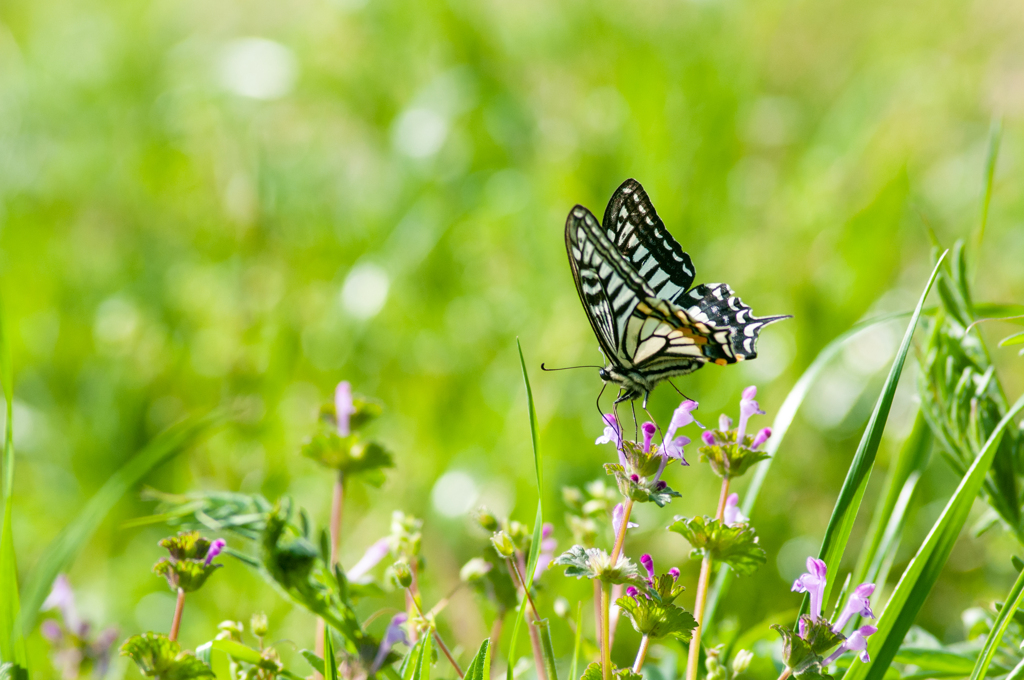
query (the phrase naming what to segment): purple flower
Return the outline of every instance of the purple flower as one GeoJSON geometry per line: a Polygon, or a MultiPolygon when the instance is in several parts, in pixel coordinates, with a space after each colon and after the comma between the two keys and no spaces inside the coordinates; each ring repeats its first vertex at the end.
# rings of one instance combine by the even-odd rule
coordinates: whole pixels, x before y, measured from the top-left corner
{"type": "Polygon", "coordinates": [[[739,500],[737,493],[733,493],[728,496],[723,514],[723,520],[727,526],[732,526],[749,522],[749,518],[745,517],[740,510],[738,506],[739,500]]]}
{"type": "Polygon", "coordinates": [[[733,423],[731,418],[725,414],[721,414],[719,417],[719,430],[724,432],[732,429],[733,423]]]}
{"type": "Polygon", "coordinates": [[[347,578],[353,582],[358,582],[390,552],[390,543],[388,538],[382,538],[371,545],[357,563],[350,569],[346,573],[347,578]]]}
{"type": "Polygon", "coordinates": [[[73,590],[66,575],[59,574],[52,585],[51,591],[41,607],[42,610],[58,609],[64,622],[65,627],[71,632],[79,636],[84,636],[87,626],[79,617],[75,603],[73,590]]]}
{"type": "Polygon", "coordinates": [[[370,670],[370,674],[373,675],[380,669],[392,648],[396,644],[400,642],[408,646],[409,642],[404,627],[408,617],[406,613],[402,612],[393,616],[382,639],[375,658],[370,670]]]}
{"type": "Polygon", "coordinates": [[[553,527],[552,523],[544,523],[542,527],[542,538],[540,546],[540,551],[534,574],[534,579],[539,578],[542,573],[546,570],[555,556],[554,554],[557,547],[557,540],[552,537],[553,527]]]}
{"type": "Polygon", "coordinates": [[[869,599],[875,589],[875,585],[871,583],[862,583],[854,589],[850,596],[844,609],[833,627],[834,632],[840,632],[845,626],[849,619],[856,615],[865,616],[873,619],[876,618],[871,609],[869,599]]]}
{"type": "Polygon", "coordinates": [[[639,476],[635,473],[630,475],[630,479],[635,483],[639,483],[639,476]]]}
{"type": "Polygon", "coordinates": [[[653,586],[654,578],[654,568],[652,556],[648,554],[643,554],[640,559],[640,562],[647,572],[648,576],[648,582],[653,586]]]}
{"type": "Polygon", "coordinates": [[[607,414],[602,417],[605,424],[604,434],[595,440],[595,444],[599,444],[614,443],[619,454],[619,461],[624,467],[627,463],[622,448],[622,432],[614,414],[607,414]]]}
{"type": "Polygon", "coordinates": [[[746,432],[747,422],[750,417],[755,414],[764,414],[755,398],[757,390],[755,386],[750,386],[743,391],[740,403],[740,415],[739,424],[737,430],[737,443],[742,444],[746,432]]]}
{"type": "Polygon", "coordinates": [[[716,439],[713,433],[709,430],[705,430],[701,436],[704,443],[708,446],[712,446],[716,445],[716,439]]]}
{"type": "MultiPolygon", "coordinates": [[[[625,509],[623,504],[619,503],[613,508],[612,515],[612,523],[614,535],[618,536],[620,531],[625,509]]],[[[630,521],[627,525],[627,529],[638,527],[638,524],[630,521]]]]}
{"type": "Polygon", "coordinates": [[[680,569],[674,567],[669,570],[668,574],[672,577],[673,581],[677,581],[680,575],[680,569]]]}
{"type": "Polygon", "coordinates": [[[681,465],[689,466],[684,456],[684,447],[691,443],[691,438],[684,436],[675,436],[678,429],[694,423],[703,428],[701,424],[692,417],[692,412],[698,408],[698,402],[691,400],[684,400],[674,412],[667,431],[663,449],[663,458],[655,479],[659,479],[670,459],[678,460],[681,465]]]}
{"type": "Polygon", "coordinates": [[[630,597],[636,598],[639,592],[637,588],[633,586],[629,586],[626,590],[626,595],[630,597]]]}
{"type": "Polygon", "coordinates": [[[792,592],[810,593],[810,612],[813,619],[821,619],[824,592],[827,578],[827,566],[824,561],[809,556],[806,563],[808,572],[800,576],[794,583],[792,587],[792,592]]]}
{"type": "Polygon", "coordinates": [[[752,449],[756,449],[762,445],[768,440],[772,433],[771,427],[766,427],[761,430],[758,433],[755,437],[752,443],[752,449]]]}
{"type": "Polygon", "coordinates": [[[652,422],[645,422],[641,427],[644,438],[644,453],[650,453],[652,440],[654,435],[657,430],[657,426],[652,422]]]}
{"type": "Polygon", "coordinates": [[[55,645],[59,643],[63,637],[63,631],[60,625],[54,619],[46,619],[41,625],[41,633],[43,636],[51,645],[55,645]]]}
{"type": "Polygon", "coordinates": [[[867,649],[867,638],[874,634],[878,630],[873,626],[865,625],[854,631],[850,635],[840,647],[822,663],[823,667],[827,666],[840,656],[847,651],[859,652],[858,655],[862,662],[869,663],[870,659],[867,649]]]}
{"type": "Polygon", "coordinates": [[[208,550],[205,561],[205,566],[209,566],[213,560],[221,553],[226,546],[226,540],[219,538],[212,542],[208,550]]]}
{"type": "Polygon", "coordinates": [[[351,391],[351,387],[349,381],[342,381],[337,386],[335,392],[335,405],[337,429],[339,436],[346,437],[350,434],[350,417],[355,413],[355,409],[351,391]]]}

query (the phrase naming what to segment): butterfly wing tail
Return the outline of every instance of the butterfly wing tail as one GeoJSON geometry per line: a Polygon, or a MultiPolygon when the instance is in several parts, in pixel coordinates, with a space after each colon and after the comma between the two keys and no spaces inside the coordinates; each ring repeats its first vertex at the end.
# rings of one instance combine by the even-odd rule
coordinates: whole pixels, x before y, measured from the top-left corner
{"type": "Polygon", "coordinates": [[[728,284],[702,284],[680,296],[675,303],[685,308],[691,317],[708,325],[719,344],[709,343],[704,349],[716,355],[707,357],[712,361],[730,363],[757,358],[756,345],[760,331],[769,324],[792,317],[788,315],[754,317],[751,308],[735,296],[728,284]]]}

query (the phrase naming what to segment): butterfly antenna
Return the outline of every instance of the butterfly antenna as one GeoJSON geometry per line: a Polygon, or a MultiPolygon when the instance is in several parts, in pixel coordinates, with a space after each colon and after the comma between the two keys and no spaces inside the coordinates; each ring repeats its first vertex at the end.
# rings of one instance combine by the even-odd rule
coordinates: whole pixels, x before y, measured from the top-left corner
{"type": "Polygon", "coordinates": [[[686,400],[690,400],[690,398],[686,395],[676,386],[671,381],[671,380],[666,381],[686,400]]]}
{"type": "Polygon", "coordinates": [[[589,365],[571,366],[567,367],[555,368],[548,368],[543,362],[540,367],[544,371],[550,372],[566,370],[571,370],[581,368],[595,368],[599,369],[603,366],[589,365]]]}

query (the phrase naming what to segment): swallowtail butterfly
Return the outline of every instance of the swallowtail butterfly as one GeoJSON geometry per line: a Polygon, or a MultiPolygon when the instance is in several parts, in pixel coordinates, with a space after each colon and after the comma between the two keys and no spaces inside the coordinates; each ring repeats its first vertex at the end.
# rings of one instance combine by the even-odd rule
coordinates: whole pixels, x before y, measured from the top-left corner
{"type": "Polygon", "coordinates": [[[603,381],[618,384],[621,391],[615,403],[643,397],[645,406],[650,393],[660,381],[695,371],[707,363],[725,365],[755,358],[758,334],[765,325],[789,316],[756,317],[726,284],[701,284],[691,288],[696,273],[690,258],[669,233],[639,182],[629,178],[615,191],[605,211],[602,225],[585,206],[576,205],[568,215],[565,231],[566,248],[579,296],[608,364],[598,372],[603,381]]]}

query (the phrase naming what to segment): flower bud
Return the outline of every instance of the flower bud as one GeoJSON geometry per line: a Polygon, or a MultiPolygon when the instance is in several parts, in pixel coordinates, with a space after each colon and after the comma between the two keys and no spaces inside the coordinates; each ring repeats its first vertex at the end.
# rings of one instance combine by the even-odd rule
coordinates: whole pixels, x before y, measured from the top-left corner
{"type": "Polygon", "coordinates": [[[680,571],[677,567],[672,567],[667,573],[672,577],[673,581],[677,581],[680,575],[680,571]]]}
{"type": "Polygon", "coordinates": [[[497,530],[499,525],[497,519],[491,511],[485,507],[481,506],[474,515],[474,519],[486,530],[492,532],[497,530]]]}
{"type": "Polygon", "coordinates": [[[725,414],[721,414],[719,417],[719,430],[724,432],[732,429],[733,423],[731,418],[725,414]]]}
{"type": "Polygon", "coordinates": [[[511,558],[514,554],[515,548],[513,541],[504,531],[499,531],[492,534],[491,541],[495,549],[500,556],[505,559],[511,558]]]}
{"type": "Polygon", "coordinates": [[[262,612],[251,615],[250,627],[253,634],[259,638],[266,636],[268,631],[268,619],[266,614],[262,612]]]}
{"type": "Polygon", "coordinates": [[[563,487],[562,492],[563,502],[571,509],[578,511],[582,508],[584,501],[584,497],[582,492],[579,488],[573,487],[563,487]]]}
{"type": "Polygon", "coordinates": [[[744,672],[749,666],[754,656],[753,652],[743,649],[737,652],[731,664],[733,674],[737,675],[744,672]]]}
{"type": "Polygon", "coordinates": [[[493,565],[482,558],[478,557],[469,560],[460,570],[460,580],[469,583],[476,581],[484,577],[491,569],[493,565]]]}
{"type": "Polygon", "coordinates": [[[713,446],[716,444],[716,440],[712,432],[706,429],[701,436],[704,443],[708,446],[713,446]]]}
{"type": "Polygon", "coordinates": [[[401,588],[409,588],[412,584],[412,573],[408,563],[402,561],[398,561],[392,565],[392,568],[396,581],[401,588]]]}

